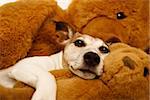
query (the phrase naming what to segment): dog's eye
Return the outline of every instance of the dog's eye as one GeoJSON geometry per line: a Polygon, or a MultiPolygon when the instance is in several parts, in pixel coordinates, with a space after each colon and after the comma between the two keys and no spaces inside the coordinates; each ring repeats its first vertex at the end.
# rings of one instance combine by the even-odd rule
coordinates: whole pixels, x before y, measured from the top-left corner
{"type": "Polygon", "coordinates": [[[76,40],[74,43],[74,45],[78,47],[82,47],[86,46],[85,42],[82,40],[76,40]]]}
{"type": "Polygon", "coordinates": [[[110,51],[107,47],[103,46],[99,47],[100,52],[103,53],[109,53],[110,51]]]}
{"type": "Polygon", "coordinates": [[[117,15],[117,19],[123,19],[127,17],[124,13],[125,12],[118,12],[117,15]]]}

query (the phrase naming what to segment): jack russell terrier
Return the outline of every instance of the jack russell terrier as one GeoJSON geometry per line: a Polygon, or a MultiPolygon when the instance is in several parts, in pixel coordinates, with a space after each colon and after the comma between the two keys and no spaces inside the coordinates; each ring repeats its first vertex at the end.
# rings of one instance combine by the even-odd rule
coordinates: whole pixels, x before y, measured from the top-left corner
{"type": "Polygon", "coordinates": [[[67,65],[71,72],[84,79],[93,79],[102,74],[103,70],[103,62],[104,58],[108,55],[109,51],[108,46],[100,39],[78,33],[76,33],[68,40],[67,41],[64,50],[56,54],[49,56],[38,56],[26,58],[21,60],[13,66],[10,67],[6,69],[0,70],[0,85],[5,87],[12,88],[16,82],[16,80],[20,81],[31,86],[36,89],[36,90],[32,97],[32,100],[56,100],[56,89],[57,91],[56,85],[56,81],[54,77],[49,71],[54,70],[62,69],[65,67],[62,65],[67,65]]]}

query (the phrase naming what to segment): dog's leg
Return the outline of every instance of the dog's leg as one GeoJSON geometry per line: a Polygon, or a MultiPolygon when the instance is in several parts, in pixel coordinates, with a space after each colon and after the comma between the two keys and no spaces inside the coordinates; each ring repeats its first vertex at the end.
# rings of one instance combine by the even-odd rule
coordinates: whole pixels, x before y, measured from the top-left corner
{"type": "Polygon", "coordinates": [[[40,68],[38,67],[34,67],[34,69],[32,65],[32,69],[31,67],[29,72],[29,69],[19,68],[18,70],[17,68],[12,70],[9,74],[10,77],[25,83],[35,88],[36,90],[34,94],[33,95],[32,100],[56,100],[56,85],[54,76],[46,71],[44,71],[40,68]]]}
{"type": "Polygon", "coordinates": [[[41,74],[42,75],[38,76],[38,80],[36,86],[36,91],[33,96],[32,99],[33,100],[56,100],[56,85],[54,76],[50,73],[46,72],[48,73],[43,72],[45,73],[41,73],[41,74]]]}
{"type": "Polygon", "coordinates": [[[27,84],[33,87],[35,87],[37,82],[37,77],[33,74],[27,71],[18,69],[13,69],[9,74],[8,72],[9,77],[17,80],[27,84]]]}

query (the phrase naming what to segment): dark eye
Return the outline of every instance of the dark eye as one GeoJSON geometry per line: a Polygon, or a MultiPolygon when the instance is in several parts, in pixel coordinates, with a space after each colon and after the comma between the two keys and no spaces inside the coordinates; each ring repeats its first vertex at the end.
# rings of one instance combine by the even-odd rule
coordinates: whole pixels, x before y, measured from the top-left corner
{"type": "Polygon", "coordinates": [[[102,46],[100,48],[99,46],[99,50],[102,52],[100,53],[109,53],[110,51],[107,47],[103,46],[102,46]]]}
{"type": "Polygon", "coordinates": [[[62,22],[55,22],[56,24],[56,30],[59,31],[63,31],[67,32],[68,30],[66,23],[62,22]]]}
{"type": "Polygon", "coordinates": [[[125,12],[118,12],[117,15],[117,19],[123,19],[127,17],[124,13],[125,12]]]}
{"type": "Polygon", "coordinates": [[[78,47],[82,47],[86,46],[85,42],[82,40],[76,40],[74,43],[74,45],[78,47]]]}
{"type": "Polygon", "coordinates": [[[149,69],[145,67],[144,70],[144,74],[143,74],[145,78],[148,74],[149,76],[149,69]]]}

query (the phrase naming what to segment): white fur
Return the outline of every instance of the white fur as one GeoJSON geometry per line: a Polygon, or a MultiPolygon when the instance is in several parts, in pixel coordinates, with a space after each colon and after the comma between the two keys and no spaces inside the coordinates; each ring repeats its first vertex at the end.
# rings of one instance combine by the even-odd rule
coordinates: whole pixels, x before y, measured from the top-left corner
{"type": "Polygon", "coordinates": [[[99,49],[100,46],[104,46],[107,47],[107,46],[101,39],[90,37],[92,36],[85,35],[81,35],[83,36],[76,39],[76,40],[78,39],[83,40],[86,44],[86,46],[84,47],[77,47],[73,44],[75,43],[70,43],[65,47],[64,52],[64,56],[66,61],[68,61],[69,67],[72,72],[81,77],[85,79],[93,79],[96,75],[100,76],[102,74],[103,70],[103,61],[106,55],[107,57],[107,54],[102,54],[99,49]],[[87,68],[88,67],[84,64],[84,60],[83,57],[85,53],[90,52],[91,52],[91,51],[99,55],[101,59],[100,58],[100,62],[99,65],[95,67],[91,67],[87,68]],[[87,69],[95,73],[95,74],[90,73],[86,73],[79,70],[77,69],[87,69]]]}
{"type": "Polygon", "coordinates": [[[72,1],[73,0],[56,0],[57,3],[59,7],[60,7],[64,10],[66,10],[69,6],[72,1]]]}
{"type": "Polygon", "coordinates": [[[3,70],[0,71],[0,85],[4,86],[5,87],[12,88],[14,85],[16,81],[15,80],[19,80],[20,81],[25,83],[35,88],[36,90],[32,98],[32,100],[56,100],[56,84],[54,76],[51,73],[47,72],[53,70],[57,69],[61,69],[63,68],[62,63],[62,52],[61,52],[54,55],[50,56],[32,57],[23,59],[13,66],[7,69],[3,70]],[[12,79],[16,79],[14,80],[12,79]]]}

